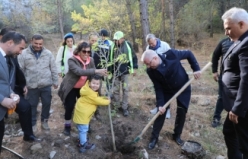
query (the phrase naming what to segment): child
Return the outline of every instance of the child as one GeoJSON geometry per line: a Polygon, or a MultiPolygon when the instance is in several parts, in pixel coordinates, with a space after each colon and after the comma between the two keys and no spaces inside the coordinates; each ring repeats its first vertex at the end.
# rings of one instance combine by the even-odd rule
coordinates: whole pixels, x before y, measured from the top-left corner
{"type": "Polygon", "coordinates": [[[94,144],[90,144],[87,140],[87,134],[89,127],[89,123],[98,105],[102,105],[106,106],[110,104],[110,100],[106,98],[98,96],[98,92],[100,88],[101,84],[101,77],[97,75],[93,75],[80,90],[80,98],[77,100],[74,113],[73,120],[77,125],[77,126],[79,133],[79,137],[80,141],[79,150],[80,152],[84,152],[87,150],[96,148],[94,144]]]}

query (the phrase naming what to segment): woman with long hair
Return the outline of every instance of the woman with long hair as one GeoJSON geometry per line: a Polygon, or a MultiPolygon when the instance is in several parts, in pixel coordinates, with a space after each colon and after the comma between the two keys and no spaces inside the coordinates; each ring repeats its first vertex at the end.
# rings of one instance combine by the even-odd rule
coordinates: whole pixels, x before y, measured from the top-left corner
{"type": "Polygon", "coordinates": [[[76,47],[75,44],[74,37],[72,33],[68,33],[64,36],[62,45],[59,49],[56,58],[56,64],[58,71],[58,73],[60,77],[64,77],[65,75],[68,71],[68,59],[73,56],[73,53],[76,47]]]}
{"type": "Polygon", "coordinates": [[[105,69],[96,69],[94,63],[93,59],[90,57],[91,53],[91,50],[89,44],[85,42],[81,42],[77,47],[74,52],[74,54],[68,61],[69,68],[68,72],[63,79],[59,89],[58,94],[62,101],[64,105],[65,109],[65,123],[64,134],[69,136],[70,135],[71,125],[72,112],[73,112],[76,101],[80,96],[79,91],[80,93],[80,88],[84,85],[89,76],[96,74],[102,76],[106,76],[107,74],[107,70],[105,69]]]}

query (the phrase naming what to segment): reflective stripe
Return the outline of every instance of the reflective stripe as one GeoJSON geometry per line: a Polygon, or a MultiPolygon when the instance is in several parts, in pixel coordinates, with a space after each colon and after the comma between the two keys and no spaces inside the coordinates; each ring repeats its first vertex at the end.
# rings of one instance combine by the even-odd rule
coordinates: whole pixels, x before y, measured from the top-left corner
{"type": "MultiPolygon", "coordinates": [[[[127,45],[128,52],[128,56],[131,67],[129,70],[130,74],[131,73],[135,72],[133,70],[132,52],[131,49],[128,43],[125,41],[126,47],[127,45]]],[[[116,45],[111,45],[110,60],[111,63],[113,60],[113,54],[114,46],[116,45]]]]}

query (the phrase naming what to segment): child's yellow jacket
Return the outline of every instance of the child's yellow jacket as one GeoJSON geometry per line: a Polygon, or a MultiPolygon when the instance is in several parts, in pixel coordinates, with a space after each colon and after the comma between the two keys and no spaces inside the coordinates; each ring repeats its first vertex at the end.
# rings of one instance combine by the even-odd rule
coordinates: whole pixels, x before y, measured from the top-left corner
{"type": "Polygon", "coordinates": [[[98,92],[93,91],[89,86],[89,81],[87,81],[85,85],[80,89],[80,98],[77,100],[74,112],[73,121],[77,124],[89,124],[90,121],[92,117],[96,110],[97,106],[106,106],[110,104],[110,100],[106,98],[98,96],[98,92]]]}

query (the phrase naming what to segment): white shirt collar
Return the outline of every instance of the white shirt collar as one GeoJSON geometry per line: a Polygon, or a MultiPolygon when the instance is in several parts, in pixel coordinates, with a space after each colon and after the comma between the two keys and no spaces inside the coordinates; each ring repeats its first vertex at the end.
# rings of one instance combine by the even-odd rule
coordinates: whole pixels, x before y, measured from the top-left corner
{"type": "Polygon", "coordinates": [[[0,51],[2,54],[4,58],[6,55],[5,51],[0,47],[0,51]]]}

